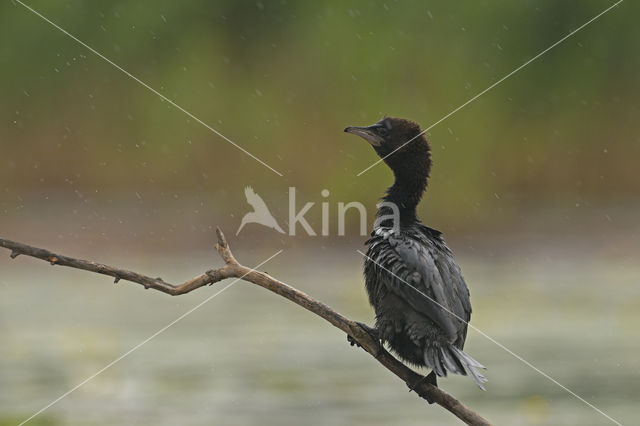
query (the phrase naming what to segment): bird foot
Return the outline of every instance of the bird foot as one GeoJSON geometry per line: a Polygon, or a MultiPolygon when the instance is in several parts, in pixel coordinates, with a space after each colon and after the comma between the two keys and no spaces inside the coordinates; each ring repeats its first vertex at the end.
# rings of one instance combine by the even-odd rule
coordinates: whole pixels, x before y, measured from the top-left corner
{"type": "Polygon", "coordinates": [[[379,334],[377,329],[371,327],[366,324],[360,322],[356,322],[359,326],[365,330],[370,336],[376,340],[379,340],[379,334]]]}
{"type": "MultiPolygon", "coordinates": [[[[360,322],[356,322],[359,326],[367,332],[374,340],[379,341],[379,334],[377,329],[371,327],[366,324],[360,322]]],[[[351,346],[357,345],[358,347],[362,347],[361,346],[352,336],[348,335],[347,334],[347,339],[351,346]]]]}
{"type": "MultiPolygon", "coordinates": [[[[437,387],[437,377],[434,371],[418,380],[415,384],[409,386],[409,392],[413,391],[424,381],[436,387],[437,387]]],[[[426,400],[430,404],[432,404],[436,401],[427,394],[418,394],[426,400]]]]}
{"type": "Polygon", "coordinates": [[[354,346],[361,347],[361,346],[352,336],[348,335],[347,336],[347,340],[351,346],[354,346]]]}

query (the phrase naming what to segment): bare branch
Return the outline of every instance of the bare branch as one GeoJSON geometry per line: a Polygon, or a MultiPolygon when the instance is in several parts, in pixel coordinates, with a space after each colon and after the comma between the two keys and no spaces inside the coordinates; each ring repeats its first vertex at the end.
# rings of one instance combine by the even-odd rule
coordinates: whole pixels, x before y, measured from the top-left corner
{"type": "Polygon", "coordinates": [[[85,270],[113,277],[115,283],[124,280],[140,284],[147,289],[151,288],[172,295],[180,295],[227,278],[237,277],[237,263],[231,254],[223,239],[219,245],[220,255],[227,261],[227,265],[218,269],[208,271],[189,280],[179,285],[172,285],[159,278],[153,278],[134,272],[86,260],[72,258],[43,249],[4,239],[0,239],[0,246],[11,250],[11,258],[15,258],[20,255],[26,255],[47,261],[51,264],[85,270]]]}
{"type": "Polygon", "coordinates": [[[218,240],[216,248],[220,256],[225,262],[227,264],[236,265],[240,265],[234,257],[228,245],[224,235],[221,229],[217,226],[216,231],[218,240]]]}
{"type": "Polygon", "coordinates": [[[489,425],[490,423],[449,394],[427,382],[424,376],[406,366],[389,353],[375,336],[371,335],[367,327],[345,317],[328,306],[312,298],[306,294],[266,274],[241,265],[234,257],[221,230],[216,228],[218,240],[216,247],[220,257],[225,261],[225,266],[207,271],[179,285],[168,284],[160,278],[153,278],[130,271],[86,260],[77,259],[51,252],[47,250],[0,238],[0,246],[12,251],[10,256],[13,260],[20,254],[44,260],[51,264],[85,270],[113,277],[116,283],[121,280],[125,280],[143,285],[146,289],[151,288],[173,296],[187,293],[203,286],[209,285],[228,278],[238,278],[265,288],[287,299],[321,317],[348,335],[381,364],[401,379],[422,398],[435,402],[455,415],[469,425],[489,425]]]}

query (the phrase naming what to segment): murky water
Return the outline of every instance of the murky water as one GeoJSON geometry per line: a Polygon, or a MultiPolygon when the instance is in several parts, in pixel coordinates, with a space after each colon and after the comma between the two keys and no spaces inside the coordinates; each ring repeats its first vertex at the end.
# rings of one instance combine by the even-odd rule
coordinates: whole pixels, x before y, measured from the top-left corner
{"type": "MultiPolygon", "coordinates": [[[[194,425],[303,424],[316,425],[459,424],[458,420],[438,406],[430,406],[406,390],[406,386],[361,350],[350,347],[342,333],[302,309],[266,291],[246,283],[237,283],[34,418],[30,424],[65,425],[111,425],[115,424],[194,425]]],[[[472,290],[474,325],[625,425],[636,423],[640,404],[640,286],[640,264],[589,254],[567,258],[462,255],[458,257],[472,290]]],[[[18,424],[223,287],[224,283],[175,298],[123,282],[116,286],[106,277],[52,266],[23,256],[13,261],[2,255],[0,267],[0,425],[18,424]]],[[[479,391],[469,378],[457,377],[442,380],[440,385],[496,424],[521,425],[553,424],[598,425],[613,423],[472,329],[465,349],[489,368],[487,392],[479,391]]],[[[366,302],[360,275],[361,259],[351,246],[326,251],[288,250],[262,268],[355,319],[370,322],[372,315],[366,302]]],[[[211,267],[212,253],[183,253],[181,258],[123,258],[114,253],[99,259],[178,282],[211,267]]],[[[257,264],[272,253],[262,250],[258,253],[235,253],[246,265],[257,264]]]]}

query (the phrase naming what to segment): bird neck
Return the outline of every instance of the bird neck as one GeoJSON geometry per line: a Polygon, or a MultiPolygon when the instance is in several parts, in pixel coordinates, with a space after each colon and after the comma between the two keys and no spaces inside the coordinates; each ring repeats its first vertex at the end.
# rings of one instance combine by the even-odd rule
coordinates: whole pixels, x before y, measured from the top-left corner
{"type": "MultiPolygon", "coordinates": [[[[395,183],[387,189],[386,194],[382,199],[383,203],[378,210],[377,217],[387,217],[393,213],[392,207],[386,203],[391,203],[395,205],[400,217],[400,226],[404,226],[412,224],[418,221],[416,209],[427,186],[428,171],[424,173],[411,174],[394,172],[395,176],[395,183]]],[[[384,221],[379,224],[385,226],[390,226],[384,221]]]]}

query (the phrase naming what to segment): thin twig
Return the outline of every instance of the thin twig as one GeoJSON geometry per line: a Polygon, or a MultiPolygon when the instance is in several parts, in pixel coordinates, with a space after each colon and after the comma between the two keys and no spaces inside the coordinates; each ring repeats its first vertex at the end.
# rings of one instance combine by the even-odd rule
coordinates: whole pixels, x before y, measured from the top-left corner
{"type": "Polygon", "coordinates": [[[371,335],[368,329],[336,312],[328,306],[312,298],[306,294],[262,272],[256,271],[242,265],[235,259],[221,230],[217,228],[218,242],[216,246],[218,253],[225,263],[224,267],[209,270],[179,285],[172,285],[159,278],[153,278],[134,272],[86,260],[78,259],[54,253],[47,250],[0,238],[0,246],[11,251],[11,259],[23,255],[45,260],[51,264],[85,270],[113,277],[115,282],[124,280],[140,284],[147,289],[151,288],[170,295],[179,295],[187,293],[203,286],[210,285],[228,278],[239,278],[265,288],[291,301],[324,319],[347,334],[382,365],[401,379],[420,397],[438,404],[452,413],[469,425],[489,425],[490,423],[449,394],[423,380],[424,376],[407,367],[389,353],[375,336],[371,335]]]}

